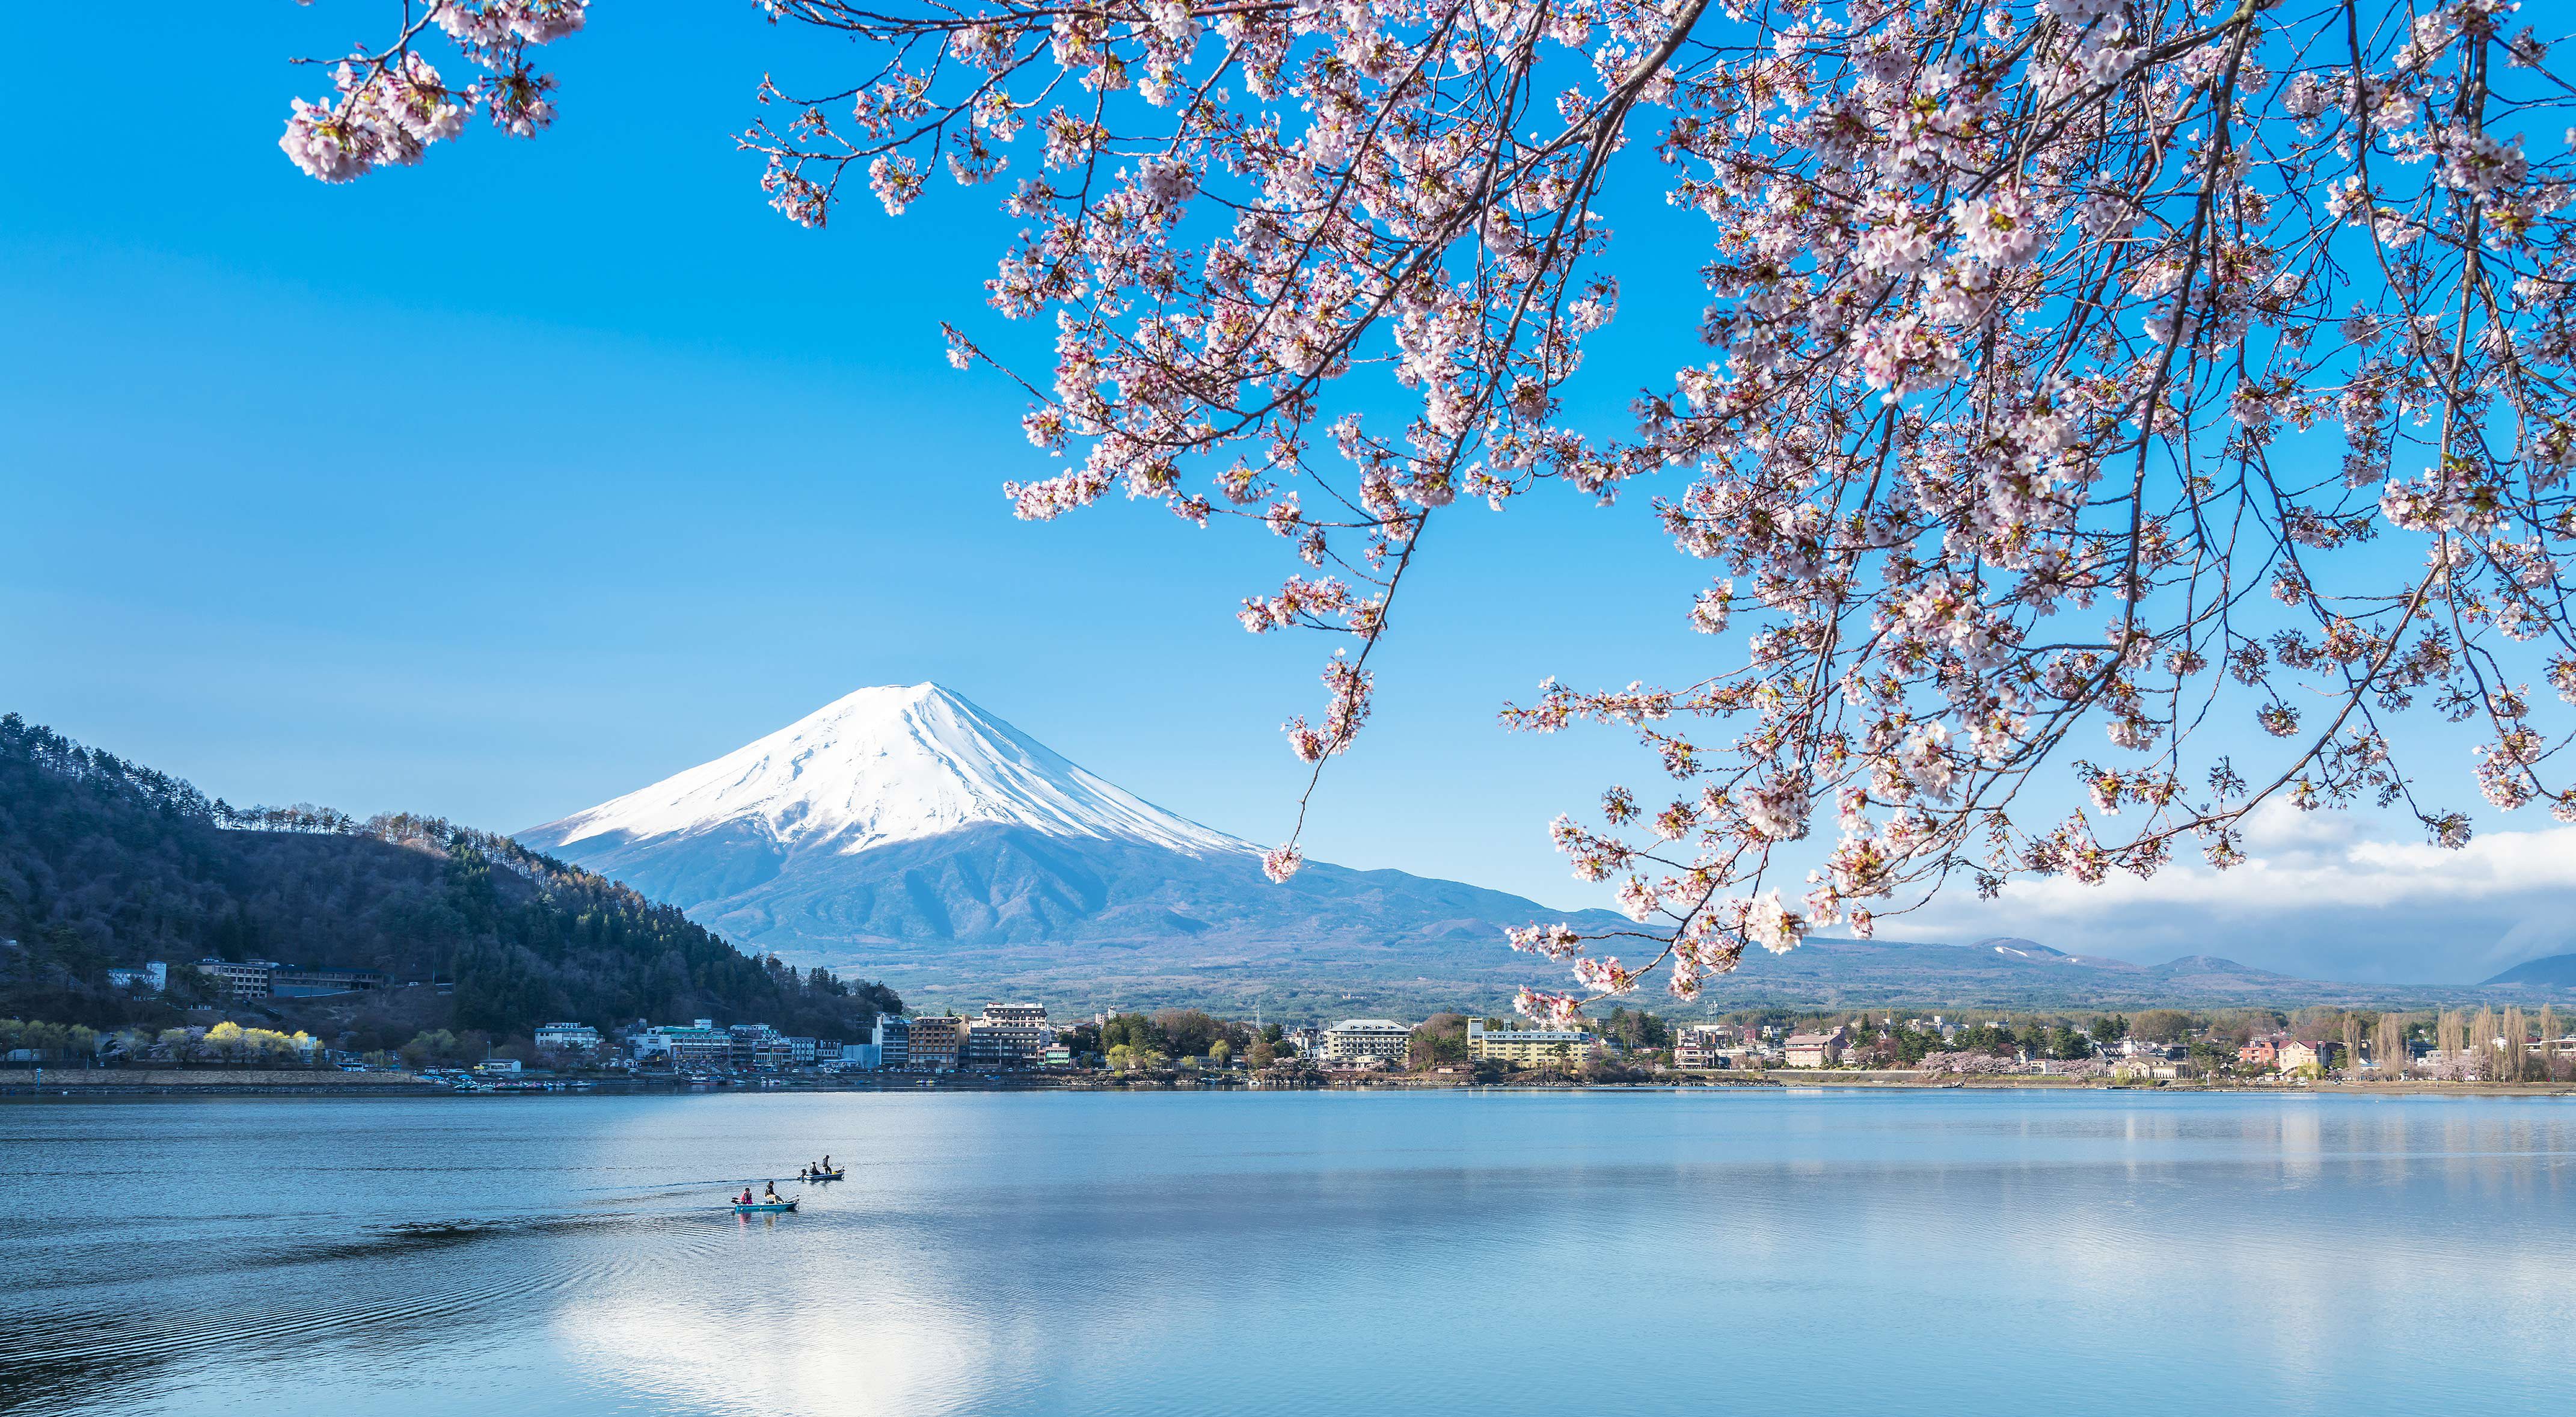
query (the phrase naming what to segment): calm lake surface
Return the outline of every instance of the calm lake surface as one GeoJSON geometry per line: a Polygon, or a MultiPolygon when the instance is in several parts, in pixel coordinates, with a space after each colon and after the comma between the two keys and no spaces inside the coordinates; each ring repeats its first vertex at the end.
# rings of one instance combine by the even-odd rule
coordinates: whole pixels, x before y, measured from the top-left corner
{"type": "Polygon", "coordinates": [[[2011,1093],[1800,1094],[1740,1093],[887,1094],[19,1103],[0,1108],[0,1409],[12,1413],[957,1413],[1136,1414],[1902,1410],[2494,1411],[2560,1401],[2576,1381],[2576,1106],[2562,1101],[2011,1093]],[[729,1183],[782,1175],[824,1150],[851,1167],[792,1216],[741,1219],[715,1209],[729,1183]]]}

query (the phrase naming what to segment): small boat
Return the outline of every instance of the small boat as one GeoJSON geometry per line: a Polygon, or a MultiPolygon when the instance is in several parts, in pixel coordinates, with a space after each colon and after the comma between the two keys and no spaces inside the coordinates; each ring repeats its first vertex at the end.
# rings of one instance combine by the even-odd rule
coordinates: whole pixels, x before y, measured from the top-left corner
{"type": "Polygon", "coordinates": [[[808,1182],[819,1181],[838,1181],[846,1178],[846,1168],[836,1169],[827,1171],[809,1168],[800,1174],[800,1179],[808,1182]]]}
{"type": "Polygon", "coordinates": [[[757,1202],[749,1204],[734,1203],[728,1206],[733,1212],[739,1214],[792,1212],[797,1209],[799,1203],[796,1199],[777,1202],[757,1202]]]}

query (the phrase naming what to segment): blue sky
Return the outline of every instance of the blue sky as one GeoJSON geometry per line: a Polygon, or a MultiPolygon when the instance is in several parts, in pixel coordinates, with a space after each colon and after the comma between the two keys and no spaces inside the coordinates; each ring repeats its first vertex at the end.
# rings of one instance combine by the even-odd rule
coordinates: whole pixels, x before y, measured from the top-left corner
{"type": "MultiPolygon", "coordinates": [[[[1299,776],[1276,725],[1316,706],[1325,641],[1252,640],[1231,613],[1292,566],[1265,536],[1186,530],[1158,510],[1116,505],[1048,527],[1013,521],[999,484],[1050,469],[1017,433],[1017,392],[945,366],[936,320],[976,316],[1000,229],[984,196],[945,189],[900,223],[858,206],[819,236],[776,218],[731,140],[779,37],[742,7],[602,5],[589,30],[559,48],[564,120],[534,144],[477,130],[424,166],[329,189],[296,174],[273,146],[288,98],[315,76],[285,66],[381,11],[347,3],[174,17],[127,57],[157,147],[147,178],[103,183],[89,160],[37,143],[1,155],[5,430],[13,509],[1,530],[12,705],[33,718],[241,798],[424,809],[507,829],[551,818],[731,748],[861,684],[939,679],[1132,790],[1255,840],[1284,832],[1299,776]]],[[[1614,741],[1508,739],[1492,711],[1545,676],[1626,677],[1639,642],[1682,643],[1679,615],[1696,577],[1635,514],[1597,514],[1571,500],[1579,544],[1649,553],[1584,557],[1655,595],[1674,625],[1604,637],[1532,574],[1563,527],[1481,515],[1445,526],[1388,655],[1375,731],[1339,772],[1310,838],[1318,857],[1480,879],[1564,901],[1581,896],[1543,841],[1548,817],[1589,800],[1627,758],[1614,741]]],[[[85,36],[69,21],[36,35],[38,78],[0,95],[0,110],[27,132],[76,99],[85,36]]]]}
{"type": "MultiPolygon", "coordinates": [[[[979,290],[1002,232],[987,195],[942,186],[899,223],[852,205],[825,234],[796,230],[762,205],[755,161],[731,148],[763,71],[794,72],[797,46],[741,6],[617,1],[557,51],[564,119],[534,144],[476,129],[425,165],[330,189],[298,175],[273,146],[290,97],[319,83],[283,60],[374,37],[384,7],[328,0],[172,11],[118,42],[113,78],[101,75],[94,25],[61,8],[21,16],[20,65],[0,107],[15,132],[84,134],[0,148],[0,645],[9,709],[242,800],[425,810],[504,830],[556,817],[721,753],[862,684],[937,679],[1147,798],[1248,838],[1277,840],[1301,778],[1276,725],[1316,706],[1324,644],[1245,636],[1231,611],[1288,568],[1260,536],[1183,530],[1157,509],[1111,505],[1049,527],[1014,522],[998,484],[1048,469],[1017,433],[1017,393],[941,362],[937,319],[990,324],[979,290]]],[[[1573,497],[1499,518],[1478,512],[1436,524],[1383,657],[1376,723],[1333,774],[1307,839],[1317,858],[1469,879],[1561,904],[1595,903],[1544,843],[1546,821],[1648,771],[1615,734],[1508,737],[1491,713],[1550,673],[1583,684],[1676,673],[1705,648],[1680,622],[1704,568],[1676,557],[1637,506],[1604,513],[1573,497]],[[1571,573],[1624,615],[1579,611],[1556,581],[1571,573]]],[[[1680,259],[1628,274],[1627,317],[1692,309],[1690,230],[1641,208],[1621,239],[1680,259]]],[[[1590,415],[1608,423],[1671,347],[1611,343],[1592,371],[1590,415]]],[[[2049,942],[2158,956],[2180,952],[2079,911],[2049,942]]],[[[2476,960],[2411,956],[2393,939],[2385,958],[2335,973],[2464,978],[2476,960]]],[[[2218,952],[2312,970],[2327,955],[2252,938],[2218,952]]],[[[1961,904],[1927,922],[1970,939],[2014,922],[1961,904]]]]}

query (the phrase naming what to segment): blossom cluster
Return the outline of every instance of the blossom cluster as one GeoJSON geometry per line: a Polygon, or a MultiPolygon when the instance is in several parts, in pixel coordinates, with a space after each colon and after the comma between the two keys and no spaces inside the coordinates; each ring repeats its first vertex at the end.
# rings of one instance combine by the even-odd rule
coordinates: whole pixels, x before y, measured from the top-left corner
{"type": "Polygon", "coordinates": [[[587,16],[588,0],[436,0],[407,22],[396,43],[380,55],[359,50],[333,63],[334,96],[317,103],[296,97],[279,146],[294,164],[316,180],[345,183],[381,166],[417,164],[430,143],[457,137],[469,115],[479,111],[505,131],[524,138],[552,125],[554,78],[531,68],[525,51],[579,31],[587,16]],[[443,33],[483,73],[462,88],[449,87],[417,46],[432,26],[443,33]]]}
{"type": "Polygon", "coordinates": [[[335,98],[316,104],[297,98],[280,145],[294,163],[309,175],[326,182],[348,181],[380,165],[407,165],[418,162],[429,143],[457,136],[467,110],[480,100],[474,92],[449,90],[433,67],[417,53],[407,53],[397,63],[378,70],[343,62],[334,71],[335,98]]]}

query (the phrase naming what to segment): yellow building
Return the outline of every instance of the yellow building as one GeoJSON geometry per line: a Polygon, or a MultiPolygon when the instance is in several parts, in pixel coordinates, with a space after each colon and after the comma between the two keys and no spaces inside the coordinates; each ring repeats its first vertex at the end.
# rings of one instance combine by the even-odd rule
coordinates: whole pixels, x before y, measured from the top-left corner
{"type": "Polygon", "coordinates": [[[2299,1040],[2281,1044],[2276,1055],[2278,1071],[2287,1073],[2309,1068],[2322,1070],[2332,1067],[2335,1053],[2339,1051],[2339,1046],[2331,1042],[2299,1040]]]}
{"type": "Polygon", "coordinates": [[[1470,1061],[1493,1060],[1524,1068],[1579,1064],[1598,1052],[1598,1040],[1588,1033],[1568,1030],[1489,1030],[1482,1019],[1472,1018],[1467,1023],[1467,1048],[1470,1061]]]}

